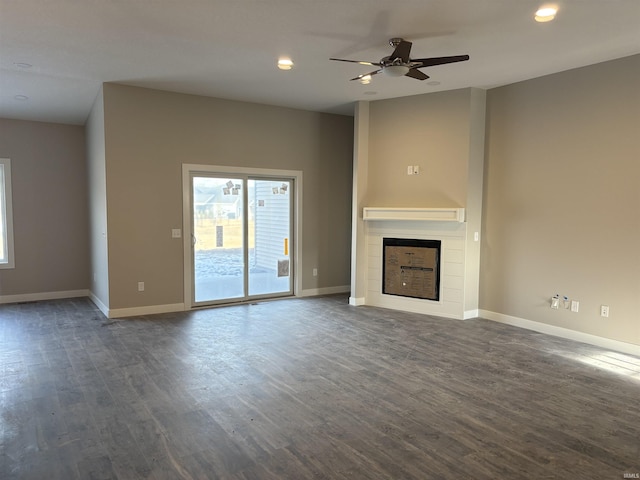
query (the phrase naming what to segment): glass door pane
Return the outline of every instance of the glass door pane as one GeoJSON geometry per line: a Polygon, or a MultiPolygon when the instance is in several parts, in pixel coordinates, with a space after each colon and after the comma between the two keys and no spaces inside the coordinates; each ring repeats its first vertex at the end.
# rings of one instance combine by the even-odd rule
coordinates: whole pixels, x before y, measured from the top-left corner
{"type": "Polygon", "coordinates": [[[256,179],[248,179],[248,195],[249,263],[248,278],[249,296],[281,294],[292,294],[292,279],[291,256],[292,245],[291,240],[291,214],[292,180],[256,179]]]}
{"type": "Polygon", "coordinates": [[[194,303],[208,302],[212,303],[228,299],[245,298],[245,283],[246,267],[244,241],[244,181],[240,178],[227,178],[207,176],[192,176],[193,247],[194,303]]]}
{"type": "Polygon", "coordinates": [[[5,183],[4,176],[4,165],[0,164],[0,263],[7,263],[8,259],[7,251],[6,220],[5,194],[4,183],[5,183]]]}

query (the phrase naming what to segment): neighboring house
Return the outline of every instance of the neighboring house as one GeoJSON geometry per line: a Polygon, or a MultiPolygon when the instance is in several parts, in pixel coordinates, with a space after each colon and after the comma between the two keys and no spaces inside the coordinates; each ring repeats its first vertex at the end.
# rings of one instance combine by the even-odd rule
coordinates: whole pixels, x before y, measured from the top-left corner
{"type": "Polygon", "coordinates": [[[194,188],[194,201],[195,215],[196,219],[233,219],[240,218],[241,212],[241,199],[239,191],[234,193],[228,187],[214,186],[212,187],[198,186],[194,188]]]}
{"type": "Polygon", "coordinates": [[[276,270],[279,260],[288,257],[290,223],[289,209],[290,193],[289,189],[284,189],[276,182],[259,182],[253,192],[253,198],[255,225],[255,265],[259,267],[276,270]]]}

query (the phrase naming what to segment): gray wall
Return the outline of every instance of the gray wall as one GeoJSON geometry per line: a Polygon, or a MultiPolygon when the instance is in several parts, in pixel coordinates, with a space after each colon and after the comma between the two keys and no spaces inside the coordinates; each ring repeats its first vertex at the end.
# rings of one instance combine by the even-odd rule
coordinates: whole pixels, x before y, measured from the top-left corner
{"type": "Polygon", "coordinates": [[[26,121],[0,119],[0,157],[11,158],[12,177],[15,254],[15,269],[0,269],[0,296],[37,294],[89,289],[89,261],[88,222],[84,127],[26,121]]]}
{"type": "Polygon", "coordinates": [[[106,139],[106,189],[108,227],[109,305],[111,309],[183,303],[183,266],[182,241],[171,238],[171,229],[182,227],[181,167],[182,163],[296,170],[302,170],[304,187],[303,212],[303,254],[301,270],[303,290],[348,285],[350,273],[350,215],[353,137],[353,118],[152,90],[115,84],[104,84],[104,112],[106,139]],[[137,281],[145,281],[145,292],[137,292],[137,281]],[[319,267],[319,277],[312,277],[312,267],[319,267]]]}
{"type": "Polygon", "coordinates": [[[471,98],[471,88],[451,91],[370,102],[370,113],[367,205],[372,206],[401,207],[464,207],[467,201],[471,98]],[[408,165],[418,165],[422,169],[419,175],[407,176],[408,165]]]}
{"type": "Polygon", "coordinates": [[[482,245],[481,276],[481,309],[566,328],[624,342],[640,344],[640,137],[640,55],[574,70],[490,90],[487,99],[487,153],[485,161],[484,231],[482,245]],[[557,293],[580,301],[580,313],[550,310],[548,299],[557,293]],[[600,304],[610,305],[610,318],[599,317],[600,304]]]}

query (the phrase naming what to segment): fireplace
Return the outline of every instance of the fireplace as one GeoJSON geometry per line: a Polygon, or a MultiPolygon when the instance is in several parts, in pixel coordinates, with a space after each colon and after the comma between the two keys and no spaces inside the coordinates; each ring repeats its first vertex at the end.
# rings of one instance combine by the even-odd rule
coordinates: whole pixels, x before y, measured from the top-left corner
{"type": "Polygon", "coordinates": [[[456,319],[473,318],[477,316],[479,242],[474,240],[474,230],[469,231],[464,208],[414,208],[364,207],[363,215],[362,245],[356,249],[356,261],[352,295],[348,301],[353,305],[368,305],[456,319]],[[433,263],[419,265],[414,254],[411,264],[401,261],[402,251],[398,247],[418,249],[417,253],[432,255],[423,260],[433,263]],[[396,252],[396,260],[387,256],[396,252]]]}
{"type": "Polygon", "coordinates": [[[396,238],[383,238],[382,281],[382,294],[427,300],[440,301],[440,262],[441,240],[435,240],[396,238]]]}

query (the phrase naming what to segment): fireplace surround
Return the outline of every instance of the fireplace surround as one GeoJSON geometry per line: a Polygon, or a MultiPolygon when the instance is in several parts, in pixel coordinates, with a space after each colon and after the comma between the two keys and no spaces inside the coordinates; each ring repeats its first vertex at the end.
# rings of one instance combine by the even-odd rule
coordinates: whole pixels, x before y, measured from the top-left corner
{"type": "MultiPolygon", "coordinates": [[[[397,208],[365,207],[362,212],[364,248],[363,262],[357,265],[363,282],[362,296],[352,296],[349,301],[353,305],[368,305],[458,319],[472,318],[477,316],[477,291],[478,277],[474,259],[477,255],[477,243],[475,231],[469,231],[464,208],[397,208]],[[411,241],[436,241],[440,243],[438,264],[439,268],[439,279],[437,287],[437,297],[430,298],[400,295],[385,288],[383,282],[385,273],[384,240],[388,238],[411,241]]],[[[413,274],[420,273],[413,269],[413,274]]]]}

